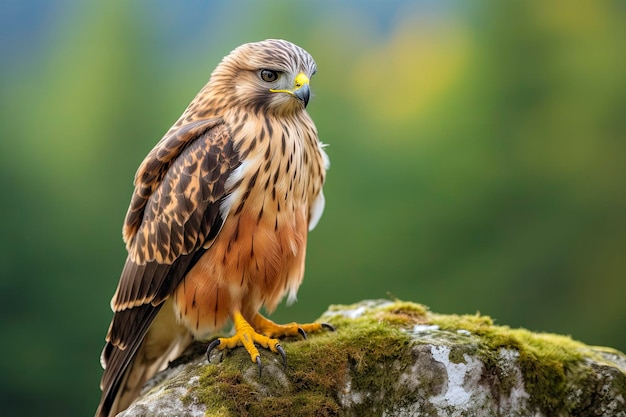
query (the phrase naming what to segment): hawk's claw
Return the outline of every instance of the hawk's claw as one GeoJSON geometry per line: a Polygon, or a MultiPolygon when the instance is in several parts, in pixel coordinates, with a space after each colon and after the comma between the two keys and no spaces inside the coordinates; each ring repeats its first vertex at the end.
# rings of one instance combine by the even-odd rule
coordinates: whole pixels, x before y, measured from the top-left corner
{"type": "Polygon", "coordinates": [[[207,352],[206,353],[209,364],[211,361],[211,356],[210,356],[213,349],[215,349],[221,343],[220,340],[221,339],[216,339],[210,343],[207,348],[207,352]]]}
{"type": "Polygon", "coordinates": [[[259,378],[261,378],[262,374],[262,362],[260,356],[257,356],[255,361],[258,367],[259,373],[259,378]]]}
{"type": "Polygon", "coordinates": [[[282,356],[284,368],[286,369],[287,367],[287,359],[286,354],[284,350],[281,345],[276,345],[276,349],[278,353],[282,356]]]}
{"type": "Polygon", "coordinates": [[[330,331],[334,332],[336,330],[335,327],[328,323],[324,323],[326,322],[322,323],[321,322],[321,327],[330,331]]]}
{"type": "Polygon", "coordinates": [[[305,341],[307,338],[307,333],[300,327],[299,326],[297,330],[298,332],[303,338],[305,341]]]}

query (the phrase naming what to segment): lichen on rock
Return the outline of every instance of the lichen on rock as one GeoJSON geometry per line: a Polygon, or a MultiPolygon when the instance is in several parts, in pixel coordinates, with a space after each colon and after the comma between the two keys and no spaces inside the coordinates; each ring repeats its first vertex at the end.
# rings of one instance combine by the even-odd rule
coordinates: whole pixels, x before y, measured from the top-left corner
{"type": "Polygon", "coordinates": [[[284,369],[278,356],[262,350],[263,372],[259,377],[258,369],[243,349],[236,349],[208,363],[204,354],[206,344],[195,343],[189,353],[154,378],[145,389],[145,394],[120,416],[324,416],[572,416],[585,415],[626,416],[626,355],[615,350],[588,346],[564,336],[540,333],[494,325],[490,317],[479,315],[444,315],[432,313],[422,305],[403,301],[370,300],[347,306],[331,306],[319,319],[335,325],[337,332],[312,334],[307,340],[289,340],[282,343],[288,358],[288,367],[284,369]]]}

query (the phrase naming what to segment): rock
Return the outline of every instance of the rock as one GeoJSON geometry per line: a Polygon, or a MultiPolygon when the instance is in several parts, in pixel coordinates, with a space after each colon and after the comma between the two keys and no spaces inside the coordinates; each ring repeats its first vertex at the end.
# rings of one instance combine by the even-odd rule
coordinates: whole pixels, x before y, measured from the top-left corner
{"type": "Polygon", "coordinates": [[[120,416],[343,416],[626,416],[626,355],[613,349],[588,346],[564,336],[540,333],[494,325],[489,317],[478,315],[461,316],[434,314],[423,306],[408,302],[375,300],[348,306],[332,306],[319,318],[334,325],[338,331],[308,335],[308,340],[289,340],[282,343],[288,358],[288,367],[284,369],[279,357],[267,351],[262,351],[263,371],[261,376],[243,348],[213,355],[211,364],[205,358],[206,344],[197,343],[182,357],[148,383],[141,398],[120,416]]]}

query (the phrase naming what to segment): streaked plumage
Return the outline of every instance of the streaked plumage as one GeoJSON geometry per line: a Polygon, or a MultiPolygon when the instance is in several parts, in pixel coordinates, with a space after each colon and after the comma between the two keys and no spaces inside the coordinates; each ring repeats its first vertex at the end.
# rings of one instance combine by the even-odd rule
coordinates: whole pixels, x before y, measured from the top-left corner
{"type": "Polygon", "coordinates": [[[216,68],[207,84],[194,99],[179,119],[143,161],[135,177],[135,188],[123,229],[128,255],[116,292],[111,303],[114,314],[101,360],[105,369],[101,384],[103,395],[96,416],[111,416],[126,408],[138,394],[144,382],[184,350],[193,338],[202,339],[221,328],[237,313],[254,326],[265,327],[265,319],[257,314],[263,305],[271,312],[286,294],[293,298],[303,278],[307,233],[318,221],[324,206],[322,188],[328,163],[313,122],[305,110],[309,95],[308,80],[316,71],[315,63],[308,52],[282,39],[242,45],[230,53],[216,68]]]}

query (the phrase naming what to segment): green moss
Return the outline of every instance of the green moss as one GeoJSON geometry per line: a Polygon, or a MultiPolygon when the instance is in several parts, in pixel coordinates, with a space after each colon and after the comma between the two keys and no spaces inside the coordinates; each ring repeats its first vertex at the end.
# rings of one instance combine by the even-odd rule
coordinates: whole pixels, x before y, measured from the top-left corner
{"type": "Polygon", "coordinates": [[[428,312],[428,308],[422,305],[414,303],[401,301],[396,301],[393,303],[388,305],[384,305],[379,308],[378,318],[381,319],[390,324],[400,326],[407,326],[424,323],[426,322],[426,317],[428,312]]]}
{"type": "Polygon", "coordinates": [[[493,321],[490,317],[481,315],[478,313],[475,315],[440,315],[431,313],[429,319],[429,323],[438,325],[443,330],[450,330],[454,331],[459,330],[466,330],[472,333],[478,332],[493,326],[493,321]]]}
{"type": "Polygon", "coordinates": [[[461,363],[466,363],[465,355],[469,353],[467,348],[463,347],[454,346],[452,348],[448,358],[451,362],[456,364],[461,363]]]}
{"type": "MultiPolygon", "coordinates": [[[[295,372],[292,377],[296,388],[304,388],[322,395],[327,398],[331,396],[338,405],[342,401],[337,394],[345,391],[346,380],[351,380],[351,392],[375,393],[389,388],[394,381],[389,380],[392,374],[382,365],[391,363],[398,358],[406,357],[406,351],[409,347],[409,336],[383,321],[373,320],[367,315],[346,322],[339,316],[329,319],[338,329],[336,333],[321,335],[304,342],[293,344],[287,352],[290,361],[296,369],[308,369],[304,372],[295,372]]],[[[354,406],[356,410],[372,411],[376,406],[371,398],[363,398],[361,403],[354,406]]]]}

